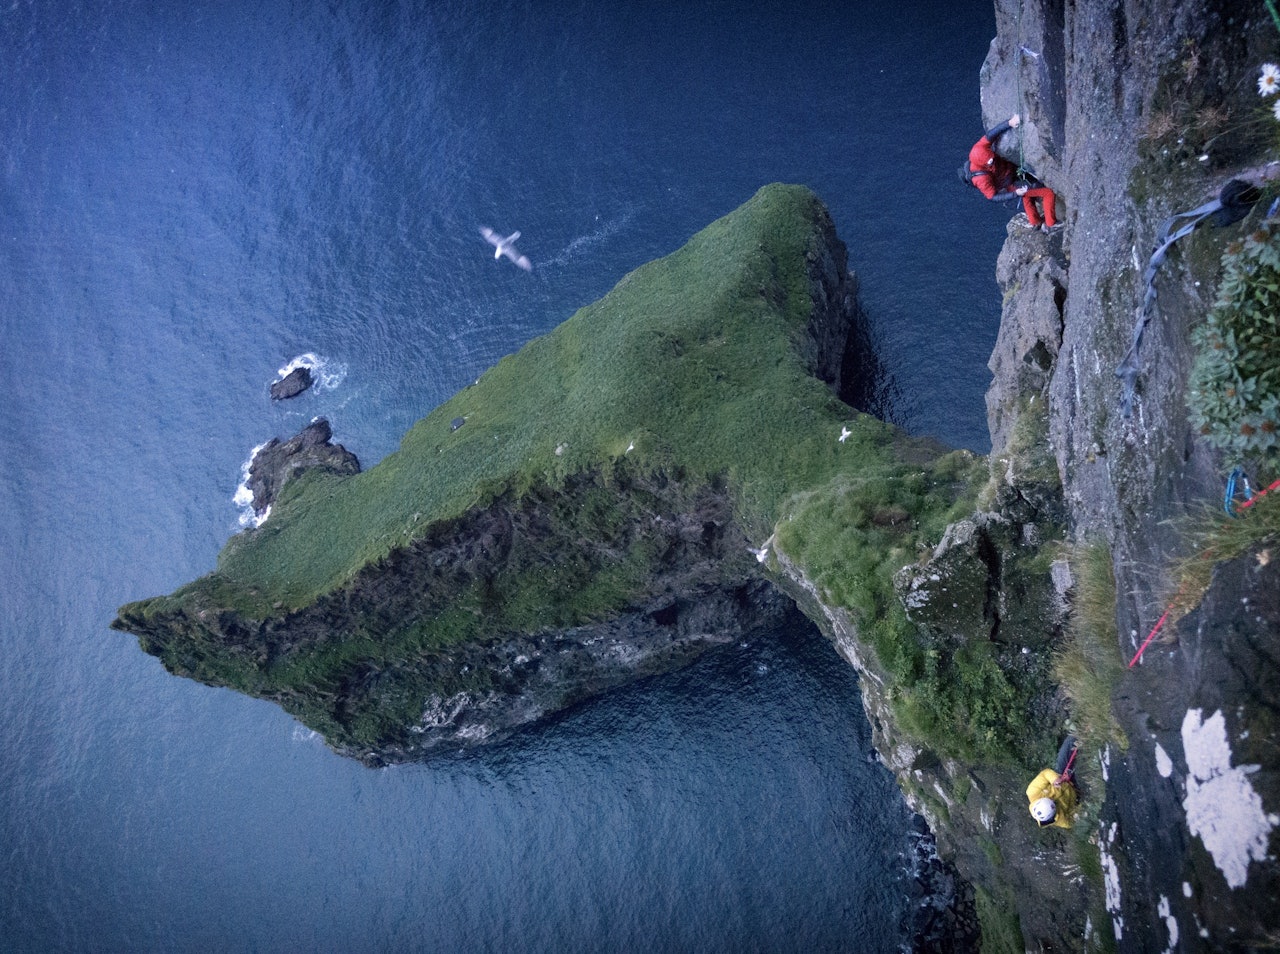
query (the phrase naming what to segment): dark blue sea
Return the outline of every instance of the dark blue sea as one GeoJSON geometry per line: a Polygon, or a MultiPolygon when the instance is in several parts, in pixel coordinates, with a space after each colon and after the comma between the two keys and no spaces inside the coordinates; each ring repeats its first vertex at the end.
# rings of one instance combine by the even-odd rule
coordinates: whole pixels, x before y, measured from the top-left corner
{"type": "Polygon", "coordinates": [[[242,517],[233,500],[251,449],[322,414],[367,467],[393,450],[407,427],[495,362],[606,292],[631,269],[671,251],[772,180],[806,183],[826,200],[859,274],[884,370],[873,400],[894,423],[984,452],[988,445],[983,400],[1001,300],[992,275],[1006,215],[964,189],[953,171],[981,130],[977,74],[995,25],[990,0],[719,2],[715,0],[404,2],[327,0],[4,0],[0,15],[0,883],[0,950],[7,952],[890,952],[903,947],[911,821],[887,772],[872,760],[855,676],[817,632],[804,624],[712,654],[688,670],[618,691],[492,749],[377,772],[338,757],[275,706],[173,677],[108,624],[120,603],[167,592],[208,570],[242,517]],[[267,387],[296,361],[313,366],[320,383],[296,402],[273,406],[267,387]],[[477,227],[520,232],[532,274],[494,260],[477,227]]]}

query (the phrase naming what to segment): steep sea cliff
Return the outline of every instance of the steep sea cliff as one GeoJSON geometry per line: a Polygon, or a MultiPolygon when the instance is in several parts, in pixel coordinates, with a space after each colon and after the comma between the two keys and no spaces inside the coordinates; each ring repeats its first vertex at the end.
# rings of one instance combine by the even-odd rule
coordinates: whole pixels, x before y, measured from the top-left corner
{"type": "Polygon", "coordinates": [[[1028,117],[1015,150],[1062,197],[1066,231],[1050,237],[1012,227],[997,270],[1006,298],[988,402],[994,450],[987,461],[908,437],[849,408],[860,365],[856,284],[825,210],[806,189],[771,186],[674,255],[628,275],[611,294],[498,366],[413,428],[398,453],[360,476],[305,475],[281,489],[268,521],[230,542],[215,573],[168,596],[124,607],[117,621],[173,672],[275,700],[345,753],[374,765],[417,758],[437,747],[475,744],[632,678],[683,664],[711,646],[764,626],[794,600],[859,670],[878,749],[963,876],[975,886],[985,950],[1232,950],[1275,939],[1278,870],[1269,850],[1279,797],[1275,746],[1277,568],[1266,533],[1214,571],[1133,669],[1125,666],[1180,591],[1177,559],[1197,554],[1186,518],[1220,500],[1226,462],[1189,425],[1185,396],[1193,356],[1188,334],[1213,304],[1223,250],[1261,220],[1264,202],[1243,222],[1191,234],[1161,268],[1158,317],[1144,338],[1135,413],[1125,416],[1115,369],[1130,346],[1146,257],[1163,218],[1209,199],[1233,176],[1263,181],[1274,138],[1260,135],[1253,73],[1280,45],[1265,12],[1226,2],[1003,2],[981,89],[988,126],[1019,110],[1028,117]],[[1034,828],[1021,791],[1070,728],[1083,740],[1077,777],[1086,803],[1071,832],[1034,828]]]}

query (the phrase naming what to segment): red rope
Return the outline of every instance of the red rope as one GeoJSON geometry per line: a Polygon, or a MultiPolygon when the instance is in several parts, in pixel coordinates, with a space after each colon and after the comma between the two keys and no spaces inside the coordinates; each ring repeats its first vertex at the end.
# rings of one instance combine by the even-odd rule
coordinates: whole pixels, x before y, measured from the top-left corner
{"type": "Polygon", "coordinates": [[[1072,748],[1070,756],[1062,774],[1062,778],[1070,780],[1072,766],[1075,760],[1078,750],[1078,744],[1072,748]]]}
{"type": "Polygon", "coordinates": [[[1132,668],[1138,661],[1149,644],[1150,644],[1164,624],[1171,610],[1167,609],[1159,619],[1137,651],[1134,657],[1128,664],[1128,668],[1132,668]]]}
{"type": "MultiPolygon", "coordinates": [[[[1139,660],[1145,650],[1153,640],[1163,626],[1167,619],[1172,607],[1169,607],[1159,619],[1137,651],[1135,655],[1128,664],[1128,668],[1132,668],[1139,660]]],[[[1269,492],[1280,488],[1280,478],[1266,488],[1240,504],[1239,510],[1250,507],[1269,492]]]]}
{"type": "Polygon", "coordinates": [[[1280,480],[1277,480],[1266,488],[1240,504],[1238,509],[1242,510],[1251,506],[1267,493],[1280,487],[1280,480]]]}

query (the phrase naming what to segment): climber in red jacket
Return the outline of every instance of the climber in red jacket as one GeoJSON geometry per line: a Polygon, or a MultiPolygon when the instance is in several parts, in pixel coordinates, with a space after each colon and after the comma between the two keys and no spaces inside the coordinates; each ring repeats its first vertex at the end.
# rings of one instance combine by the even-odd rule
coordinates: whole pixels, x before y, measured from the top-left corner
{"type": "Polygon", "coordinates": [[[969,181],[989,199],[1002,200],[1020,195],[1029,226],[1049,231],[1059,227],[1055,215],[1055,198],[1052,190],[1036,181],[1028,182],[1019,177],[1017,166],[995,152],[995,142],[1005,132],[1020,125],[1021,119],[1016,113],[1010,119],[988,131],[971,149],[969,155],[969,181]],[[1036,205],[1037,200],[1043,209],[1043,216],[1036,205]]]}

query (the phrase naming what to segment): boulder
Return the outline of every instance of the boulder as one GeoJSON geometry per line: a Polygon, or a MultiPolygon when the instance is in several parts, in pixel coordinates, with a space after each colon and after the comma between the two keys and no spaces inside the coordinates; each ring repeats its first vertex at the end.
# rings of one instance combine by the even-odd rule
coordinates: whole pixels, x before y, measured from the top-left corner
{"type": "Polygon", "coordinates": [[[313,383],[313,379],[309,369],[305,366],[296,368],[283,378],[273,383],[270,388],[270,392],[272,400],[286,400],[297,396],[311,387],[313,383]]]}

